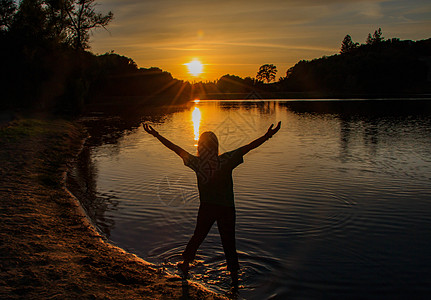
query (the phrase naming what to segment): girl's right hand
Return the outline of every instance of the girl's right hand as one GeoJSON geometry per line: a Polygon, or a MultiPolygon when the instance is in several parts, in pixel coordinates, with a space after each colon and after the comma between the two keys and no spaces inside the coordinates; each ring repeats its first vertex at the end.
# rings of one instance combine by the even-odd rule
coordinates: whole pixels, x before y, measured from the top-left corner
{"type": "Polygon", "coordinates": [[[274,124],[271,125],[268,129],[267,133],[265,135],[269,138],[271,138],[274,134],[278,132],[281,126],[281,121],[279,121],[276,127],[273,129],[274,124]]]}

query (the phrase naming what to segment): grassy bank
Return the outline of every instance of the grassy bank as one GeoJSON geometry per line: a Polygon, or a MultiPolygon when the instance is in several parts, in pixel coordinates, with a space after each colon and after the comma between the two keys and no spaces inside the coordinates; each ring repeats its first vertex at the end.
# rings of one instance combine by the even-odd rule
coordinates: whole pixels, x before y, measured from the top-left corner
{"type": "Polygon", "coordinates": [[[88,222],[76,200],[64,187],[64,175],[70,162],[79,151],[85,134],[83,128],[71,122],[55,119],[19,119],[0,129],[0,298],[5,299],[140,299],[220,298],[196,284],[183,282],[177,277],[166,274],[131,254],[109,244],[100,236],[88,222]]]}

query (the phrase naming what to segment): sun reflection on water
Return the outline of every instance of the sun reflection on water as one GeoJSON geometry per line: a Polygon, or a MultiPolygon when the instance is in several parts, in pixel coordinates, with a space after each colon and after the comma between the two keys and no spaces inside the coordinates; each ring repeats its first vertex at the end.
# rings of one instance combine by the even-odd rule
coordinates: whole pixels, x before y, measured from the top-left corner
{"type": "MultiPolygon", "coordinates": [[[[197,142],[199,139],[199,130],[201,118],[201,112],[199,108],[197,107],[195,107],[192,113],[192,120],[194,128],[194,140],[197,142]]],[[[198,147],[196,142],[194,146],[198,147]]]]}

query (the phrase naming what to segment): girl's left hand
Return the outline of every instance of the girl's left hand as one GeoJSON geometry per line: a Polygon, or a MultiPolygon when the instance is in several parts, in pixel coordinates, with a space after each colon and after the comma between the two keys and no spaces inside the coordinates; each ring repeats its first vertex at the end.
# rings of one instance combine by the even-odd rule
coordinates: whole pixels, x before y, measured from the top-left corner
{"type": "Polygon", "coordinates": [[[143,127],[146,132],[154,136],[155,138],[158,134],[158,132],[151,126],[147,124],[143,124],[143,127]]]}

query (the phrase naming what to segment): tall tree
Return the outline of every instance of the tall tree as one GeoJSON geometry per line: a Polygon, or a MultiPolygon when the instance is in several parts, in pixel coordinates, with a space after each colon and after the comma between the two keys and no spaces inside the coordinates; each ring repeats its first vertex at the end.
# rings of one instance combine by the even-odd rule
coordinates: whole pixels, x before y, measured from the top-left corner
{"type": "Polygon", "coordinates": [[[265,81],[268,83],[274,80],[275,80],[275,76],[277,72],[277,69],[275,65],[271,64],[265,64],[261,66],[258,71],[256,77],[259,81],[265,81]]]}
{"type": "Polygon", "coordinates": [[[374,31],[373,35],[372,36],[370,32],[366,40],[366,44],[369,45],[376,44],[381,42],[385,39],[384,38],[382,35],[382,31],[380,27],[379,29],[374,31]]]}
{"type": "Polygon", "coordinates": [[[19,36],[24,39],[39,40],[50,40],[70,45],[76,49],[85,49],[89,48],[89,38],[92,30],[98,28],[105,28],[113,18],[112,11],[105,14],[97,12],[95,0],[21,0],[19,6],[18,10],[14,9],[14,0],[1,0],[0,15],[0,26],[1,30],[9,29],[14,32],[14,36],[19,36]]]}
{"type": "Polygon", "coordinates": [[[15,2],[12,0],[0,0],[0,31],[9,30],[10,30],[16,10],[17,8],[15,2]]]}
{"type": "Polygon", "coordinates": [[[351,36],[347,34],[344,38],[342,42],[340,52],[341,54],[348,53],[357,48],[359,44],[360,43],[357,43],[353,42],[351,36]]]}
{"type": "Polygon", "coordinates": [[[366,44],[369,45],[373,44],[373,39],[371,33],[368,33],[367,39],[366,40],[366,44]]]}
{"type": "Polygon", "coordinates": [[[67,39],[67,28],[71,26],[71,23],[68,19],[67,9],[71,9],[70,0],[44,0],[45,4],[46,19],[46,26],[51,38],[61,43],[66,43],[67,39]]]}
{"type": "Polygon", "coordinates": [[[113,18],[113,14],[110,10],[106,15],[96,12],[95,8],[96,4],[94,0],[65,0],[66,8],[66,12],[68,17],[67,24],[68,24],[67,31],[67,42],[77,49],[84,49],[89,48],[88,42],[91,30],[98,28],[102,28],[106,29],[106,27],[113,18]]]}
{"type": "Polygon", "coordinates": [[[375,43],[378,43],[383,41],[384,39],[383,35],[382,37],[382,31],[380,27],[377,31],[376,29],[373,35],[373,39],[375,43]]]}
{"type": "Polygon", "coordinates": [[[47,35],[46,28],[46,15],[44,9],[44,4],[42,0],[22,0],[19,5],[19,7],[15,15],[14,15],[10,30],[15,36],[27,41],[38,41],[45,40],[47,35]]]}

